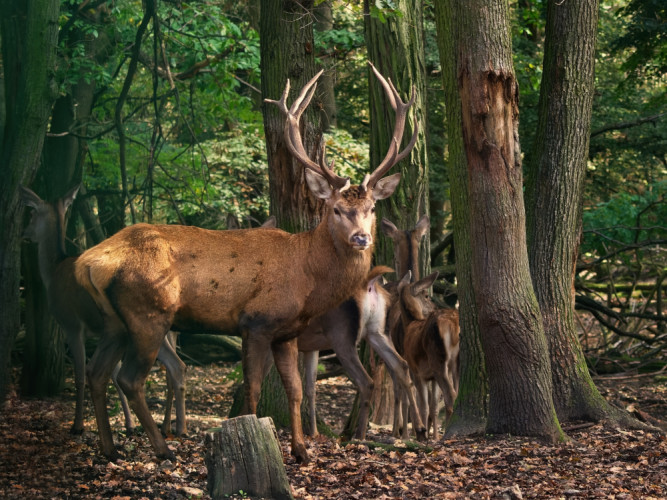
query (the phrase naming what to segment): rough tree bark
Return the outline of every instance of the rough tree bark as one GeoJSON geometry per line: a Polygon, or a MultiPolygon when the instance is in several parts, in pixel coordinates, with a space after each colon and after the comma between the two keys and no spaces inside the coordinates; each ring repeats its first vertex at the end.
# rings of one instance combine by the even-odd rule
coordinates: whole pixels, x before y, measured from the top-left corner
{"type": "Polygon", "coordinates": [[[564,438],[553,406],[548,348],[539,308],[531,282],[526,240],[522,169],[518,136],[518,88],[512,65],[511,41],[508,3],[488,0],[473,0],[465,3],[455,2],[451,12],[455,52],[449,55],[456,61],[456,75],[461,103],[462,133],[467,165],[464,174],[468,179],[470,241],[472,251],[471,274],[479,325],[489,379],[489,409],[486,431],[493,433],[536,436],[552,441],[564,438]]]}
{"type": "MultiPolygon", "coordinates": [[[[263,98],[279,99],[285,87],[286,79],[290,80],[291,89],[289,101],[290,105],[304,84],[317,73],[314,57],[314,52],[312,1],[293,1],[275,2],[263,0],[261,4],[260,29],[261,73],[261,89],[263,98]]],[[[319,212],[321,203],[312,197],[306,185],[303,165],[292,158],[284,143],[283,134],[284,118],[276,107],[263,104],[263,111],[269,169],[271,214],[276,216],[280,227],[291,232],[303,231],[310,228],[313,219],[319,212]]],[[[303,143],[312,159],[322,136],[319,121],[319,115],[316,111],[318,98],[317,94],[302,119],[304,127],[302,133],[303,143]]]]}
{"type": "Polygon", "coordinates": [[[0,400],[4,401],[10,382],[10,359],[15,337],[20,326],[19,287],[20,275],[20,249],[22,221],[17,185],[29,183],[39,165],[45,134],[52,106],[59,93],[54,78],[58,30],[58,16],[60,4],[59,0],[26,0],[22,2],[11,0],[0,0],[0,25],[5,91],[5,113],[4,134],[0,140],[0,162],[3,178],[0,188],[0,400]]]}
{"type": "Polygon", "coordinates": [[[461,101],[458,90],[455,55],[454,20],[450,13],[454,10],[454,0],[435,2],[436,23],[439,53],[442,69],[446,110],[448,142],[448,162],[456,254],[456,270],[460,316],[460,384],[456,404],[446,432],[447,436],[462,436],[481,433],[485,430],[488,411],[488,383],[475,302],[475,295],[472,284],[472,249],[469,230],[470,224],[467,167],[462,131],[462,120],[461,101]]]}
{"type": "MultiPolygon", "coordinates": [[[[291,91],[288,103],[292,103],[300,90],[317,72],[314,55],[313,22],[313,1],[291,1],[277,2],[262,0],[260,19],[261,88],[263,98],[279,99],[285,87],[286,80],[290,79],[291,91]]],[[[284,118],[275,106],[263,104],[263,112],[269,170],[271,214],[276,216],[279,227],[291,232],[307,231],[318,218],[322,204],[311,195],[305,181],[304,166],[293,159],[284,142],[284,118]]],[[[258,416],[272,416],[277,426],[289,425],[288,406],[283,386],[274,366],[264,382],[258,408],[258,416]]],[[[309,156],[313,159],[322,135],[316,95],[301,119],[303,143],[309,156]]],[[[306,405],[302,405],[302,418],[306,423],[309,413],[306,405]]]]}
{"type": "Polygon", "coordinates": [[[597,390],[590,376],[577,335],[574,314],[574,279],[582,226],[583,189],[587,163],[594,87],[594,68],[599,0],[582,0],[577,2],[549,2],[547,10],[546,42],[539,108],[538,128],[532,156],[533,162],[527,170],[526,188],[527,228],[531,273],[550,349],[554,405],[560,420],[598,420],[607,419],[632,425],[633,421],[626,413],[611,407],[597,390]]]}

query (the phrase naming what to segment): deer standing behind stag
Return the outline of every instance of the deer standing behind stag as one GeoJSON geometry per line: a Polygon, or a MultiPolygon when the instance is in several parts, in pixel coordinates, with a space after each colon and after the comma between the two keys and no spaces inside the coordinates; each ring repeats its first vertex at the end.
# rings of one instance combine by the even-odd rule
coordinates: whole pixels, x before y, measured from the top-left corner
{"type": "Polygon", "coordinates": [[[248,411],[255,414],[262,380],[264,359],[271,353],[286,390],[290,412],[292,436],[291,451],[298,461],[306,463],[308,459],[301,423],[300,407],[302,392],[297,362],[298,352],[297,338],[312,319],[337,306],[363,284],[369,273],[375,236],[375,202],[390,196],[399,182],[400,173],[383,178],[391,167],[407,156],[417,140],[417,127],[406,147],[400,150],[407,113],[416,98],[415,89],[408,103],[402,101],[391,81],[385,80],[373,66],[372,71],[381,83],[396,114],[394,130],[388,153],[378,167],[358,185],[351,186],[349,180],[334,174],[333,164],[327,164],[323,145],[316,162],[309,158],[302,143],[299,120],[314,94],[319,73],[306,84],[290,108],[286,104],[289,93],[289,80],[280,101],[272,101],[286,117],[284,140],[291,154],[306,167],[305,178],[311,193],[325,202],[320,221],[314,230],[296,234],[268,228],[217,231],[187,226],[138,224],[125,228],[98,245],[87,250],[75,262],[75,279],[90,294],[103,317],[104,331],[86,370],[98,428],[102,453],[111,460],[117,457],[106,405],[107,383],[114,367],[122,359],[117,380],[159,458],[174,458],[154,421],[145,401],[144,384],[166,334],[172,328],[183,333],[190,331],[226,332],[238,328],[242,336],[242,358],[245,394],[248,411]]]}
{"type": "MultiPolygon", "coordinates": [[[[30,189],[20,185],[20,194],[22,202],[33,209],[30,220],[23,233],[24,238],[37,244],[40,276],[46,290],[49,310],[63,330],[73,362],[76,397],[75,416],[70,432],[79,435],[84,431],[83,423],[86,361],[85,344],[86,336],[104,333],[104,324],[101,312],[88,294],[75,280],[74,268],[77,257],[68,257],[65,250],[66,212],[78,193],[78,186],[72,189],[62,198],[53,203],[46,202],[30,189]]],[[[185,375],[186,367],[175,352],[175,332],[170,332],[163,341],[157,357],[166,367],[168,384],[167,406],[162,430],[169,435],[171,428],[171,409],[172,391],[176,393],[177,435],[186,433],[185,404],[185,375]]],[[[116,381],[121,364],[116,364],[112,374],[112,379],[117,389],[124,415],[126,431],[130,433],[135,429],[126,398],[116,381]]]]}
{"type": "MultiPolygon", "coordinates": [[[[419,245],[430,226],[428,216],[423,215],[412,229],[400,230],[385,217],[381,222],[382,232],[393,241],[395,273],[402,279],[388,287],[392,293],[392,301],[387,313],[387,334],[391,339],[398,353],[406,359],[417,391],[417,403],[421,413],[421,420],[432,430],[431,437],[438,439],[438,407],[440,400],[437,389],[440,388],[444,397],[447,416],[451,415],[453,405],[458,391],[459,369],[459,325],[458,310],[438,308],[428,295],[428,290],[436,278],[436,272],[423,280],[419,280],[419,245]]],[[[393,436],[407,439],[409,435],[407,407],[409,399],[412,395],[404,390],[392,376],[395,402],[394,409],[393,436]]]]}

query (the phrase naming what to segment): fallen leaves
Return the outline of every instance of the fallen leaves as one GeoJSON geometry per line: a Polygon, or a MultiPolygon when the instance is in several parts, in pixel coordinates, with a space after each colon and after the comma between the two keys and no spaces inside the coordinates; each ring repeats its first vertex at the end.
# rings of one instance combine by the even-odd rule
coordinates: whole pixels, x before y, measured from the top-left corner
{"type": "MultiPolygon", "coordinates": [[[[630,498],[655,499],[667,497],[667,439],[657,433],[608,429],[601,425],[585,426],[570,426],[570,442],[555,446],[546,446],[529,439],[504,437],[446,440],[422,449],[392,447],[386,450],[369,442],[342,442],[321,436],[308,441],[311,463],[300,467],[289,454],[289,432],[279,431],[284,460],[295,497],[300,499],[485,498],[525,499],[530,498],[630,498]]],[[[216,426],[231,404],[233,389],[224,376],[231,366],[212,366],[189,369],[188,409],[190,434],[187,438],[170,439],[169,444],[178,458],[174,461],[156,460],[144,433],[125,437],[120,416],[113,421],[114,435],[123,459],[109,464],[99,455],[91,404],[87,409],[86,432],[81,436],[71,436],[69,430],[74,406],[71,400],[44,401],[24,400],[12,395],[0,415],[0,493],[3,498],[67,498],[164,499],[207,498],[204,435],[206,429],[216,426]]],[[[334,405],[320,405],[326,421],[344,421],[347,406],[342,403],[354,396],[347,379],[339,378],[338,382],[330,380],[319,389],[323,396],[340,401],[334,414],[334,405]]],[[[654,390],[625,387],[622,396],[637,408],[644,408],[643,401],[651,401],[654,417],[667,418],[664,387],[654,390]]],[[[148,390],[156,420],[160,421],[163,375],[158,372],[148,390]]],[[[392,441],[387,431],[380,427],[369,430],[369,439],[386,443],[392,441]]]]}

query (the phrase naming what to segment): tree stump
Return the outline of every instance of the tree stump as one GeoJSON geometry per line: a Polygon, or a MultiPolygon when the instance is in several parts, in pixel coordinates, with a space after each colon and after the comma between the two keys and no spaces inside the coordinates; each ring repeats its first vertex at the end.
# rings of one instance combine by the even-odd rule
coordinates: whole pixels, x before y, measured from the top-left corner
{"type": "Polygon", "coordinates": [[[207,434],[206,442],[207,446],[206,461],[208,473],[208,489],[212,499],[221,499],[241,491],[251,497],[283,499],[293,499],[283,462],[276,430],[270,417],[258,419],[255,415],[245,415],[222,422],[220,430],[207,434]]]}

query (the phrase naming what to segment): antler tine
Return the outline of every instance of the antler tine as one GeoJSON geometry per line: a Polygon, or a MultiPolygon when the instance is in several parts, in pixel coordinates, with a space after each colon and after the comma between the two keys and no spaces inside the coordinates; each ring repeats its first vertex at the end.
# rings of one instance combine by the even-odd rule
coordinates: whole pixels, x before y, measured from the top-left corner
{"type": "Polygon", "coordinates": [[[413,85],[411,98],[407,102],[403,102],[397,90],[390,79],[385,79],[379,72],[372,63],[369,62],[373,72],[384,89],[390,104],[396,113],[395,125],[389,149],[384,159],[363,184],[372,188],[390,168],[407,156],[415,145],[419,131],[418,127],[418,123],[415,123],[413,135],[409,143],[404,150],[398,153],[400,143],[402,139],[408,109],[413,105],[416,99],[416,89],[413,85]]]}
{"type": "Polygon", "coordinates": [[[325,161],[324,144],[320,143],[318,154],[318,162],[311,160],[304,148],[300,130],[300,118],[312,99],[317,86],[317,81],[323,72],[322,69],[304,86],[290,108],[288,110],[286,102],[289,91],[289,80],[287,80],[285,91],[279,101],[265,99],[265,102],[275,104],[285,116],[284,136],[287,147],[291,154],[308,168],[324,176],[331,186],[340,190],[349,184],[349,179],[337,176],[333,171],[333,162],[328,166],[325,161]]]}

